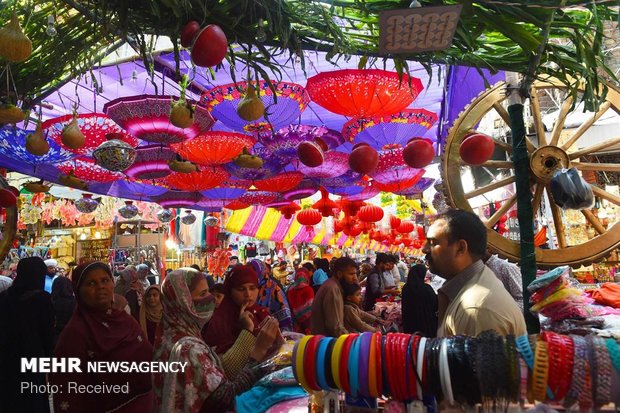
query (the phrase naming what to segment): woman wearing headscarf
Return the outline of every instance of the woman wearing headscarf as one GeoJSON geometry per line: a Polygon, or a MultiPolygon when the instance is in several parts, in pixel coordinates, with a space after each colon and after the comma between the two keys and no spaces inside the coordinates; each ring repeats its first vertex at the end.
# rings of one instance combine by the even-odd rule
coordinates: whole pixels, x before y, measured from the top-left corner
{"type": "Polygon", "coordinates": [[[142,329],[151,344],[154,344],[156,331],[161,319],[162,314],[161,293],[160,285],[150,285],[145,292],[142,306],[140,307],[139,316],[139,321],[142,329]]]}
{"type": "Polygon", "coordinates": [[[130,271],[128,276],[131,276],[128,287],[124,295],[125,299],[126,299],[130,309],[130,313],[135,319],[139,321],[140,308],[143,304],[145,289],[142,280],[139,279],[139,275],[137,271],[130,271]]]}
{"type": "Polygon", "coordinates": [[[292,329],[291,311],[283,288],[280,282],[273,277],[268,267],[260,260],[254,258],[250,263],[258,275],[258,290],[257,304],[268,309],[270,314],[278,320],[280,329],[285,331],[292,329]]]}
{"type": "Polygon", "coordinates": [[[71,280],[61,274],[55,280],[52,286],[51,296],[51,300],[54,311],[54,347],[62,331],[69,321],[73,314],[76,304],[76,299],[73,290],[71,280]]]}
{"type": "Polygon", "coordinates": [[[311,274],[306,268],[302,267],[295,272],[295,281],[288,291],[288,298],[293,316],[294,324],[294,331],[305,334],[310,334],[310,326],[311,310],[314,297],[314,290],[309,284],[311,274]]]}
{"type": "Polygon", "coordinates": [[[407,281],[404,286],[402,292],[402,312],[403,328],[404,332],[410,334],[419,333],[427,337],[436,337],[438,325],[438,301],[437,296],[432,287],[424,282],[427,271],[426,267],[421,264],[415,264],[409,271],[407,281]]]}
{"type": "Polygon", "coordinates": [[[112,308],[114,284],[112,273],[108,265],[101,262],[92,262],[79,265],[73,270],[72,281],[77,300],[77,308],[71,319],[61,334],[55,352],[56,357],[71,357],[81,359],[82,372],[53,373],[50,377],[53,384],[61,386],[66,390],[69,382],[75,382],[81,385],[100,385],[104,383],[109,386],[128,384],[127,391],[106,393],[104,397],[96,393],[79,393],[64,391],[54,396],[54,410],[58,412],[107,412],[111,411],[124,413],[135,412],[151,412],[154,401],[150,373],[116,373],[88,372],[85,368],[88,362],[150,362],[152,358],[152,347],[135,319],[122,310],[112,308]]]}
{"type": "MultiPolygon", "coordinates": [[[[201,339],[201,329],[212,317],[215,307],[214,297],[209,293],[207,281],[202,274],[190,268],[183,268],[173,271],[167,276],[162,285],[162,303],[163,307],[162,328],[162,336],[157,339],[154,357],[156,361],[189,363],[184,372],[163,374],[155,373],[153,379],[158,405],[158,412],[172,413],[179,412],[191,413],[200,412],[226,412],[234,409],[235,397],[249,389],[265,372],[255,365],[264,359],[277,334],[277,321],[269,317],[258,335],[256,344],[250,354],[250,361],[230,381],[216,352],[201,339]]],[[[248,319],[249,313],[244,312],[243,316],[248,319]]]]}
{"type": "Polygon", "coordinates": [[[116,281],[116,284],[114,288],[114,293],[124,296],[129,291],[132,280],[137,279],[137,271],[136,267],[132,265],[127,265],[120,273],[120,275],[116,281]]]}
{"type": "Polygon", "coordinates": [[[17,266],[17,274],[12,286],[0,294],[0,412],[49,412],[49,395],[45,392],[22,392],[20,383],[31,383],[43,387],[46,383],[45,373],[20,372],[20,358],[30,358],[51,357],[52,351],[54,318],[50,295],[43,290],[47,268],[40,257],[28,257],[20,260],[17,266]]]}

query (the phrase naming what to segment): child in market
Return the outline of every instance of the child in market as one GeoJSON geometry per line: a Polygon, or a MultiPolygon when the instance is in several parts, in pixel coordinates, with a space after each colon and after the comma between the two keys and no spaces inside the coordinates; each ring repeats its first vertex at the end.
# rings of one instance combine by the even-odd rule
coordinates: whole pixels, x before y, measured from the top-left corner
{"type": "Polygon", "coordinates": [[[223,284],[221,283],[217,283],[210,289],[210,293],[214,296],[216,308],[218,308],[222,301],[224,297],[224,291],[223,284]]]}
{"type": "Polygon", "coordinates": [[[362,310],[360,306],[362,300],[360,284],[354,283],[343,283],[344,307],[344,325],[349,333],[368,332],[380,332],[380,330],[372,326],[372,324],[382,323],[382,320],[362,310]]]}

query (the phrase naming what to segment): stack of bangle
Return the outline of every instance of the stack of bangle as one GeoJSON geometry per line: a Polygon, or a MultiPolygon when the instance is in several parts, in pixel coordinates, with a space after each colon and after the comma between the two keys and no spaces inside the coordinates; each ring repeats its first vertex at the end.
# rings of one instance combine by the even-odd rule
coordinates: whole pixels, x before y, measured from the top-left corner
{"type": "Polygon", "coordinates": [[[548,382],[550,390],[553,396],[553,400],[559,401],[563,399],[568,392],[571,383],[572,377],[574,357],[574,345],[570,336],[561,335],[550,331],[540,333],[540,337],[548,344],[549,364],[549,368],[552,373],[548,377],[548,382]]]}
{"type": "Polygon", "coordinates": [[[539,340],[536,346],[532,388],[535,400],[544,401],[546,397],[546,391],[548,379],[549,362],[548,355],[548,346],[546,342],[539,340]]]}
{"type": "Polygon", "coordinates": [[[589,345],[592,376],[593,381],[592,385],[595,407],[601,407],[611,401],[611,376],[613,367],[611,361],[604,339],[595,335],[591,335],[586,338],[589,345]]]}

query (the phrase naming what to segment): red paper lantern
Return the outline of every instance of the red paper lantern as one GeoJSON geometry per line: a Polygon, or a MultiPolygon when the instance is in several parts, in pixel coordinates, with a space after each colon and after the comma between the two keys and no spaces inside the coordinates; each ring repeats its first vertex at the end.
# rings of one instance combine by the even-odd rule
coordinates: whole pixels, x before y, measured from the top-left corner
{"type": "Polygon", "coordinates": [[[397,217],[392,215],[389,219],[390,226],[392,230],[397,230],[399,227],[401,223],[401,220],[397,217]]]}
{"type": "Polygon", "coordinates": [[[401,241],[404,246],[407,247],[411,246],[413,244],[413,240],[411,238],[407,237],[403,237],[401,241]]]}
{"type": "Polygon", "coordinates": [[[299,212],[296,217],[297,221],[301,224],[307,226],[305,227],[310,227],[316,225],[320,223],[322,219],[321,213],[314,209],[306,209],[299,212]]]}
{"type": "Polygon", "coordinates": [[[403,151],[403,159],[406,164],[414,168],[423,168],[430,164],[434,158],[435,154],[431,140],[425,139],[415,138],[406,145],[403,151]]]}
{"type": "Polygon", "coordinates": [[[357,173],[367,174],[375,170],[379,161],[379,156],[377,151],[369,145],[365,143],[355,145],[349,157],[348,161],[350,169],[357,173]]]}
{"type": "Polygon", "coordinates": [[[375,205],[369,205],[361,208],[357,214],[359,218],[362,222],[371,222],[371,223],[380,221],[384,217],[384,213],[383,209],[375,205]]]}
{"type": "Polygon", "coordinates": [[[341,221],[339,220],[334,220],[334,233],[337,234],[343,231],[343,227],[341,221]]]}
{"type": "Polygon", "coordinates": [[[309,167],[317,167],[323,164],[324,160],[324,152],[322,148],[315,142],[306,141],[299,144],[297,148],[297,155],[301,163],[309,167]]]}
{"type": "Polygon", "coordinates": [[[369,234],[374,228],[374,224],[371,222],[362,222],[360,226],[361,229],[364,234],[369,234]]]}
{"type": "Polygon", "coordinates": [[[354,217],[362,207],[366,205],[363,201],[352,201],[342,198],[339,202],[340,209],[344,212],[345,216],[354,217]]]}
{"type": "Polygon", "coordinates": [[[343,229],[343,233],[346,235],[353,237],[355,237],[359,236],[362,232],[363,230],[361,226],[359,225],[355,225],[349,229],[348,234],[343,229]]]}
{"type": "Polygon", "coordinates": [[[225,34],[219,26],[211,24],[198,33],[193,43],[191,53],[191,59],[196,66],[207,67],[217,66],[225,57],[228,50],[228,42],[225,34]]]}
{"type": "Polygon", "coordinates": [[[287,205],[278,208],[278,211],[282,214],[285,219],[291,219],[293,215],[294,214],[301,209],[299,205],[296,203],[292,202],[287,205]]]}
{"type": "Polygon", "coordinates": [[[480,133],[472,133],[467,135],[460,145],[459,152],[463,161],[471,165],[481,165],[491,158],[495,148],[494,140],[490,136],[480,133]]]}
{"type": "Polygon", "coordinates": [[[424,242],[426,240],[425,231],[424,227],[420,225],[421,226],[417,226],[417,230],[418,238],[421,242],[424,242]]]}
{"type": "Polygon", "coordinates": [[[397,230],[399,233],[403,234],[407,234],[413,232],[415,228],[415,225],[410,221],[401,221],[401,222],[397,230]]]}
{"type": "Polygon", "coordinates": [[[304,176],[301,172],[285,172],[280,174],[266,179],[258,180],[254,182],[254,186],[261,191],[284,192],[291,190],[296,187],[302,180],[304,176]]]}
{"type": "Polygon", "coordinates": [[[3,189],[5,188],[1,189],[0,190],[0,207],[4,208],[8,208],[13,207],[17,204],[17,199],[14,193],[9,189],[3,189]]]}
{"type": "Polygon", "coordinates": [[[312,205],[312,208],[319,211],[323,217],[328,217],[334,215],[334,209],[339,208],[337,204],[329,198],[327,190],[323,186],[320,189],[322,195],[321,199],[312,205]]]}

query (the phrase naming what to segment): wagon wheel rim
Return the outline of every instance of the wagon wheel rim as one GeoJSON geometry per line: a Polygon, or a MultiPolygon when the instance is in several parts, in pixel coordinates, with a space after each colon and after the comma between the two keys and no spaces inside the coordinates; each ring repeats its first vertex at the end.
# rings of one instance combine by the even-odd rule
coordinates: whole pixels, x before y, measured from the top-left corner
{"type": "MultiPolygon", "coordinates": [[[[557,168],[574,167],[581,172],[620,172],[620,164],[594,162],[583,158],[620,143],[620,135],[595,144],[584,143],[584,136],[597,120],[610,109],[620,114],[620,91],[610,85],[606,99],[595,113],[590,114],[584,123],[567,135],[563,126],[571,110],[572,101],[569,97],[563,101],[557,118],[549,135],[545,133],[538,94],[542,90],[558,90],[565,93],[565,88],[555,81],[535,82],[528,103],[533,123],[529,129],[526,144],[530,160],[532,200],[535,218],[543,207],[549,216],[549,226],[553,231],[553,240],[558,246],[554,249],[535,248],[537,262],[540,267],[550,267],[567,264],[576,267],[596,261],[608,255],[620,245],[620,221],[606,227],[592,208],[578,212],[587,230],[595,235],[582,244],[570,245],[567,241],[567,212],[563,212],[554,202],[549,187],[549,182],[557,168]]],[[[504,136],[493,137],[496,147],[506,153],[506,160],[490,160],[479,166],[468,165],[460,158],[459,149],[461,143],[469,132],[478,131],[479,123],[489,113],[495,112],[509,130],[510,120],[505,106],[506,94],[506,84],[502,82],[483,92],[466,107],[452,127],[446,140],[442,165],[445,195],[451,206],[471,211],[480,214],[479,203],[494,191],[514,188],[514,166],[511,160],[512,146],[504,136]],[[490,183],[480,188],[464,189],[462,173],[464,168],[491,168],[502,171],[490,183]]],[[[507,212],[516,206],[516,194],[501,198],[501,203],[495,212],[482,218],[488,230],[489,249],[516,263],[521,259],[519,242],[506,238],[492,229],[507,212]]],[[[594,196],[620,207],[620,197],[600,187],[592,185],[594,196]]]]}

